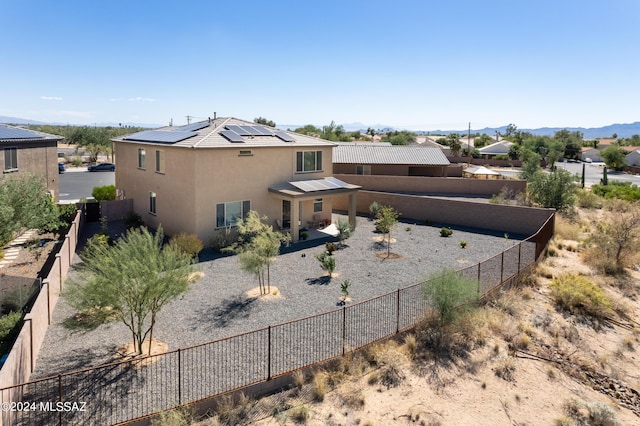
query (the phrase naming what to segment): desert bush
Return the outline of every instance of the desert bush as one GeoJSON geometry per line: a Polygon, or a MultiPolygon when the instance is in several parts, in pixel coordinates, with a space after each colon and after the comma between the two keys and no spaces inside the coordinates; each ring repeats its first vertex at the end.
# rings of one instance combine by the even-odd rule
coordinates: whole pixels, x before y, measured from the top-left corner
{"type": "Polygon", "coordinates": [[[180,407],[173,410],[160,412],[151,422],[151,426],[190,426],[194,421],[193,415],[189,409],[185,407],[180,407]]]}
{"type": "Polygon", "coordinates": [[[462,249],[466,248],[467,244],[467,242],[465,241],[460,241],[460,246],[462,249]]]}
{"type": "Polygon", "coordinates": [[[83,162],[81,157],[77,156],[75,156],[70,161],[73,166],[78,167],[82,166],[83,162]]]}
{"type": "Polygon", "coordinates": [[[435,308],[440,317],[441,323],[451,323],[455,318],[455,309],[464,305],[476,301],[478,297],[478,285],[476,281],[460,276],[453,270],[446,270],[441,272],[433,274],[427,279],[423,286],[423,291],[425,296],[435,308]]]}
{"type": "Polygon", "coordinates": [[[328,254],[331,255],[332,255],[335,250],[336,252],[337,247],[336,246],[333,242],[326,242],[325,244],[325,248],[328,254]]]}
{"type": "Polygon", "coordinates": [[[297,423],[306,423],[310,416],[310,412],[309,408],[304,405],[296,407],[289,410],[289,415],[292,420],[297,423]]]}
{"type": "Polygon", "coordinates": [[[6,341],[16,327],[21,321],[22,317],[22,312],[18,311],[16,312],[11,312],[4,316],[0,317],[0,341],[2,342],[6,341]]]}
{"type": "Polygon", "coordinates": [[[612,181],[605,185],[600,184],[591,186],[591,191],[596,195],[609,199],[615,198],[630,201],[640,200],[640,187],[630,182],[620,182],[612,181]]]}
{"type": "Polygon", "coordinates": [[[568,417],[580,425],[599,426],[617,426],[620,424],[617,419],[615,411],[607,405],[601,402],[594,402],[594,403],[576,400],[572,398],[565,403],[563,408],[568,417]]]}
{"type": "Polygon", "coordinates": [[[328,273],[330,278],[335,270],[336,266],[336,262],[335,258],[329,255],[325,251],[316,255],[316,258],[320,263],[321,268],[328,273]]]}
{"type": "Polygon", "coordinates": [[[576,203],[579,207],[589,209],[598,209],[602,208],[603,204],[603,198],[591,190],[581,189],[577,191],[576,203]]]}
{"type": "Polygon", "coordinates": [[[494,370],[495,375],[507,381],[513,381],[516,368],[516,361],[514,357],[508,356],[500,356],[496,363],[494,370]]]}
{"type": "Polygon", "coordinates": [[[105,185],[107,186],[93,187],[92,194],[93,198],[97,201],[102,201],[115,200],[116,196],[116,187],[113,185],[105,185]]]}
{"type": "Polygon", "coordinates": [[[173,236],[170,241],[170,244],[177,248],[184,253],[188,254],[194,259],[203,248],[203,242],[194,234],[180,233],[173,236]]]}
{"type": "Polygon", "coordinates": [[[550,284],[551,296],[554,301],[559,307],[572,313],[578,313],[598,318],[606,317],[611,314],[612,303],[601,288],[594,283],[587,277],[574,274],[565,273],[553,279],[550,284]]]}
{"type": "Polygon", "coordinates": [[[555,225],[555,236],[560,239],[578,241],[580,241],[581,231],[580,224],[570,221],[560,215],[557,215],[555,225]]]}
{"type": "Polygon", "coordinates": [[[371,219],[375,219],[377,216],[379,212],[381,207],[380,204],[375,201],[371,203],[369,207],[370,217],[371,219]]]}
{"type": "Polygon", "coordinates": [[[440,231],[440,236],[443,237],[450,237],[453,233],[453,232],[450,228],[442,227],[440,231]]]}
{"type": "Polygon", "coordinates": [[[338,231],[338,238],[341,245],[344,245],[344,242],[352,236],[354,230],[353,229],[347,220],[342,219],[338,219],[336,226],[338,231]]]}
{"type": "Polygon", "coordinates": [[[313,399],[318,402],[322,402],[324,399],[328,390],[328,382],[329,376],[327,372],[322,370],[316,372],[312,380],[312,391],[313,399]]]}

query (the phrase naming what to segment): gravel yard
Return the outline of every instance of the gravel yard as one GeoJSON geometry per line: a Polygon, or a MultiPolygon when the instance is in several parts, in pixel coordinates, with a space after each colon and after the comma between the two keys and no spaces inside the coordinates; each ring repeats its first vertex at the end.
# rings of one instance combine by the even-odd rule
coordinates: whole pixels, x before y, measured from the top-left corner
{"type": "MultiPolygon", "coordinates": [[[[336,309],[341,295],[340,284],[345,280],[351,281],[350,294],[353,304],[418,282],[430,274],[444,268],[460,269],[473,265],[517,244],[521,237],[473,230],[453,229],[453,235],[448,238],[439,237],[441,225],[428,226],[405,222],[399,223],[393,230],[392,252],[400,256],[396,259],[379,258],[375,254],[387,249],[375,240],[381,236],[375,233],[373,223],[364,217],[358,217],[358,226],[354,236],[347,241],[347,247],[335,251],[337,276],[328,281],[314,256],[324,250],[324,245],[301,249],[294,246],[278,257],[271,269],[271,285],[279,288],[277,297],[259,298],[249,297],[245,294],[257,286],[256,277],[241,270],[236,256],[217,257],[205,251],[200,258],[214,258],[200,263],[195,267],[204,273],[203,277],[192,285],[190,291],[164,308],[159,315],[153,336],[169,344],[169,351],[336,309]],[[465,250],[460,247],[460,241],[468,242],[465,250]]],[[[40,353],[32,380],[72,370],[94,366],[112,361],[116,349],[132,339],[128,329],[121,323],[108,323],[88,332],[72,330],[63,326],[63,322],[74,315],[75,311],[60,298],[40,353]]]]}

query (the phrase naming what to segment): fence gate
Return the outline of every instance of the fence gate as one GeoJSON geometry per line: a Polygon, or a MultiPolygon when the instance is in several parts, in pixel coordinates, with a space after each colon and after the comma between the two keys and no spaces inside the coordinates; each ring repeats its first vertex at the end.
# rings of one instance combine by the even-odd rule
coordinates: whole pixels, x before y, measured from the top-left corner
{"type": "Polygon", "coordinates": [[[99,221],[101,216],[100,211],[100,203],[96,202],[92,203],[85,203],[85,211],[86,221],[89,222],[97,222],[99,221]]]}

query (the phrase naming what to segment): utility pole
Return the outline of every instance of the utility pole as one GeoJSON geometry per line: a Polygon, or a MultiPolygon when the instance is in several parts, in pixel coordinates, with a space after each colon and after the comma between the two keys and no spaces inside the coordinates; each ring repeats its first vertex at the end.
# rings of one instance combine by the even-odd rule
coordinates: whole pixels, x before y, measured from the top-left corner
{"type": "Polygon", "coordinates": [[[188,115],[186,116],[187,122],[187,124],[190,124],[191,118],[193,118],[192,116],[188,115]]]}
{"type": "Polygon", "coordinates": [[[470,137],[470,123],[469,121],[468,134],[468,138],[467,142],[468,146],[468,167],[470,166],[471,158],[471,154],[470,137]]]}

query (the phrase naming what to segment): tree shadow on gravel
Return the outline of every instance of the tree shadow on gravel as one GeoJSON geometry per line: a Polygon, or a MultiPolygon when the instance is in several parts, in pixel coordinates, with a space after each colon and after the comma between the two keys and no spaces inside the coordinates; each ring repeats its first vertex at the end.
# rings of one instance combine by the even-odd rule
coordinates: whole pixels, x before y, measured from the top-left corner
{"type": "Polygon", "coordinates": [[[305,279],[305,282],[309,285],[326,285],[330,284],[331,280],[331,276],[321,276],[323,277],[309,278],[305,279]]]}
{"type": "Polygon", "coordinates": [[[222,301],[220,305],[202,310],[197,314],[198,320],[196,323],[200,321],[202,317],[206,318],[211,320],[212,326],[219,327],[225,327],[235,320],[248,318],[251,311],[257,298],[255,297],[247,297],[241,294],[222,301]]]}

